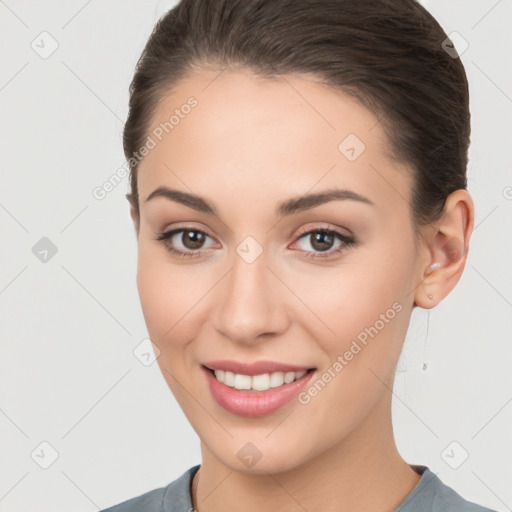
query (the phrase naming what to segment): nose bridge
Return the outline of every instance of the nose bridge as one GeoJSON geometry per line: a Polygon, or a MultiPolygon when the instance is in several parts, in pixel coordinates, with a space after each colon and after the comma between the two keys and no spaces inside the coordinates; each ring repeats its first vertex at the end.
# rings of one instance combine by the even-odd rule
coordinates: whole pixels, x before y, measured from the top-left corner
{"type": "Polygon", "coordinates": [[[217,305],[216,328],[230,339],[245,342],[249,342],[256,339],[260,334],[277,332],[282,326],[278,325],[279,320],[282,316],[283,312],[279,306],[279,287],[274,283],[276,279],[267,266],[272,264],[269,260],[269,253],[254,237],[246,237],[235,249],[232,256],[232,267],[226,279],[217,305]]]}

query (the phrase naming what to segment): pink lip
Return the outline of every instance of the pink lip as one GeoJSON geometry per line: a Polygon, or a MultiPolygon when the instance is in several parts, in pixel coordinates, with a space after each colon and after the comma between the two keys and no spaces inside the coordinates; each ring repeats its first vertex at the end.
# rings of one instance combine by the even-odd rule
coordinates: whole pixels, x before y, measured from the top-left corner
{"type": "Polygon", "coordinates": [[[217,369],[245,375],[253,376],[267,373],[282,372],[298,372],[310,369],[313,367],[291,365],[272,361],[260,361],[253,363],[244,363],[232,360],[220,360],[216,361],[209,361],[202,364],[211,369],[217,369]]]}
{"type": "MultiPolygon", "coordinates": [[[[317,371],[311,371],[307,373],[299,379],[290,383],[264,391],[246,390],[239,390],[232,388],[217,380],[213,374],[208,368],[201,366],[201,369],[206,377],[208,386],[212,395],[219,405],[229,412],[240,416],[251,417],[258,417],[273,413],[293,399],[306,385],[313,377],[317,371]]],[[[251,374],[258,374],[256,371],[251,374]]]]}

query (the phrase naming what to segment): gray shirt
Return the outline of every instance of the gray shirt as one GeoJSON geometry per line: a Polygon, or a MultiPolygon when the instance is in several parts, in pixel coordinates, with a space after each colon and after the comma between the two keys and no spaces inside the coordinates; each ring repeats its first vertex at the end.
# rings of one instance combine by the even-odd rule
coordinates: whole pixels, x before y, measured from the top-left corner
{"type": "MultiPolygon", "coordinates": [[[[443,483],[426,465],[410,465],[416,472],[422,475],[420,480],[414,488],[394,512],[497,512],[466,500],[451,488],[443,483]]],[[[193,512],[191,497],[191,486],[192,480],[200,465],[196,465],[187,470],[178,478],[165,487],[156,489],[99,512],[193,512]]]]}

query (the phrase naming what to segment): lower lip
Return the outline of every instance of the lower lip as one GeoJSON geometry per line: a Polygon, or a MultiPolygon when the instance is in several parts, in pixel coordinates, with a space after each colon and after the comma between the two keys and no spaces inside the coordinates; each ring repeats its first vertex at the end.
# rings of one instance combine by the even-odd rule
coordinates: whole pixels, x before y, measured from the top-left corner
{"type": "Polygon", "coordinates": [[[228,386],[217,380],[211,371],[202,366],[210,390],[217,403],[229,412],[238,415],[248,417],[258,417],[270,414],[276,411],[292,400],[301,390],[312,377],[315,371],[309,371],[299,379],[290,383],[264,391],[258,391],[238,390],[228,386]]]}

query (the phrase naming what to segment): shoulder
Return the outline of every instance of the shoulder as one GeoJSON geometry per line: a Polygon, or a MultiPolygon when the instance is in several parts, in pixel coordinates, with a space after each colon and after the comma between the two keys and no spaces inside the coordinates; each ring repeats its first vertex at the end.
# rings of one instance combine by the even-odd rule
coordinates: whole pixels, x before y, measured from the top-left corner
{"type": "Polygon", "coordinates": [[[183,473],[180,477],[173,481],[165,487],[155,489],[100,511],[101,512],[171,512],[174,510],[187,510],[191,508],[190,485],[192,478],[200,466],[196,465],[183,473]]]}
{"type": "Polygon", "coordinates": [[[136,497],[132,498],[121,503],[100,511],[101,512],[134,512],[143,510],[146,512],[162,512],[163,508],[163,498],[166,490],[165,486],[148,492],[136,497]]]}
{"type": "Polygon", "coordinates": [[[447,485],[434,473],[426,466],[416,465],[415,468],[423,476],[416,486],[412,491],[394,512],[497,512],[493,510],[465,499],[453,489],[447,485]]]}

